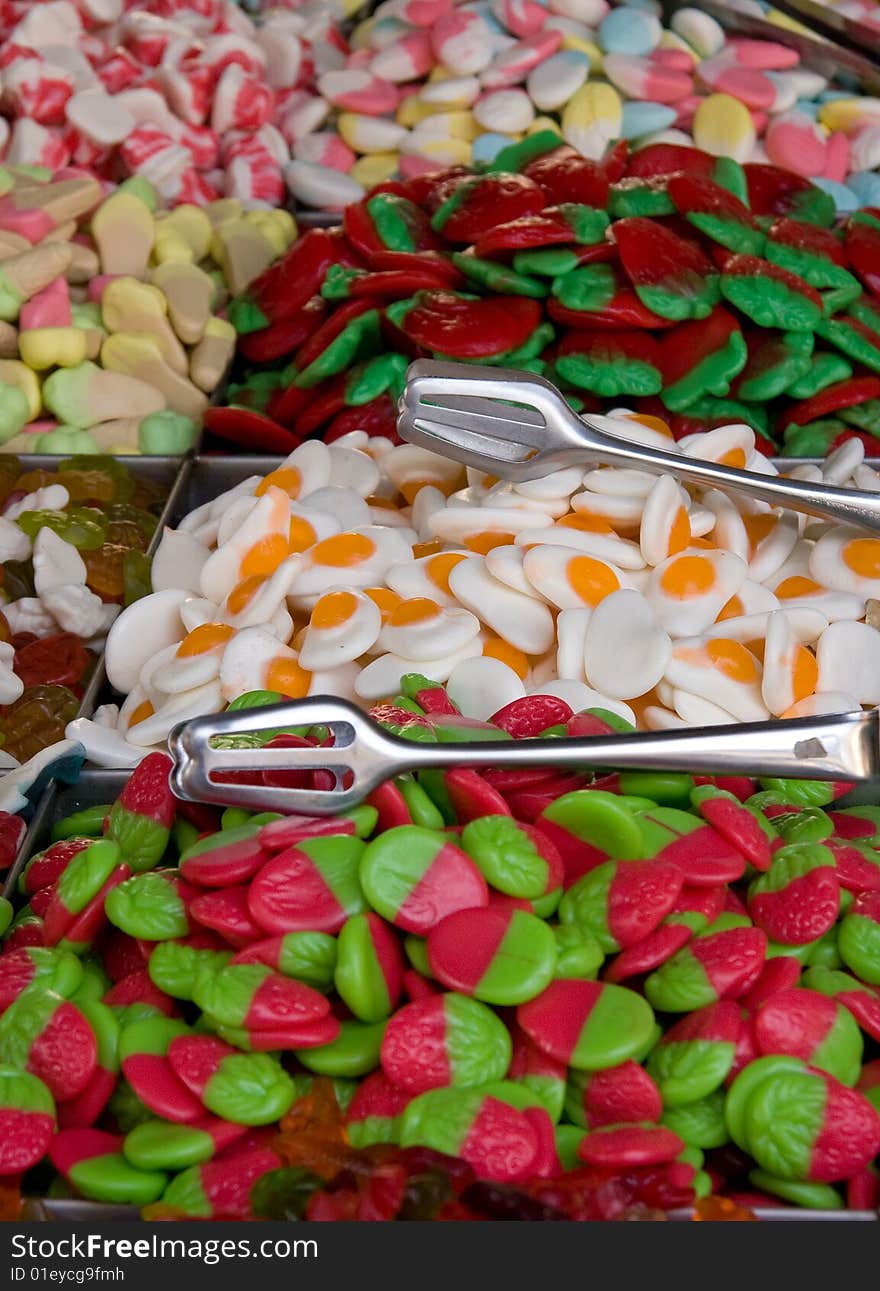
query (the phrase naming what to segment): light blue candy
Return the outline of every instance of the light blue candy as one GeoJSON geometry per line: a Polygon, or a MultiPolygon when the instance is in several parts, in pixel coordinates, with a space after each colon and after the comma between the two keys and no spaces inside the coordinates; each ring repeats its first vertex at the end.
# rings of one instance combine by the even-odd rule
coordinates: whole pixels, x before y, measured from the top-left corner
{"type": "Polygon", "coordinates": [[[473,161],[491,163],[501,151],[516,141],[513,137],[498,133],[488,132],[475,139],[472,145],[473,161]]]}
{"type": "Polygon", "coordinates": [[[796,102],[793,110],[808,116],[814,120],[817,120],[820,107],[819,101],[799,98],[796,102]]]}
{"type": "Polygon", "coordinates": [[[631,101],[624,103],[622,112],[621,137],[627,140],[632,140],[663,129],[673,124],[676,118],[676,110],[669,105],[648,101],[631,101]]]}
{"type": "Polygon", "coordinates": [[[856,193],[847,186],[835,181],[822,177],[815,177],[811,182],[817,187],[829,194],[834,200],[837,214],[845,214],[859,209],[861,203],[856,193]]]}
{"type": "Polygon", "coordinates": [[[627,0],[627,7],[632,8],[647,13],[652,14],[658,18],[662,16],[663,8],[658,0],[627,0]]]}
{"type": "Polygon", "coordinates": [[[847,186],[857,197],[861,206],[880,207],[880,174],[874,171],[862,171],[850,175],[847,180],[847,186]]]}
{"type": "Polygon", "coordinates": [[[604,52],[642,56],[650,53],[658,44],[662,30],[655,15],[628,5],[610,11],[602,21],[598,30],[599,42],[604,52]]]}
{"type": "Polygon", "coordinates": [[[852,92],[842,90],[828,89],[821,92],[817,99],[821,103],[825,103],[841,99],[845,99],[853,97],[852,92]]]}

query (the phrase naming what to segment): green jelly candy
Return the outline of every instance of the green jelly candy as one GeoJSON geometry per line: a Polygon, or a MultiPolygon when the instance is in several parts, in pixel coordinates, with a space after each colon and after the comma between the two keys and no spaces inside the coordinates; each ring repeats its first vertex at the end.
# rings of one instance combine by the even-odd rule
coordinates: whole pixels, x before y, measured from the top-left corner
{"type": "Polygon", "coordinates": [[[91,1200],[100,1202],[144,1206],[159,1199],[167,1185],[167,1175],[157,1171],[145,1171],[135,1168],[122,1153],[112,1153],[79,1161],[69,1172],[70,1181],[83,1196],[91,1200]]]}
{"type": "Polygon", "coordinates": [[[764,790],[774,792],[780,795],[780,801],[786,804],[801,806],[825,807],[834,801],[835,793],[834,785],[830,782],[797,780],[773,778],[761,778],[759,782],[764,790]]]}
{"type": "Polygon", "coordinates": [[[749,1181],[753,1186],[761,1191],[780,1198],[802,1208],[816,1210],[837,1210],[844,1209],[844,1201],[839,1192],[829,1184],[782,1179],[762,1169],[754,1169],[749,1174],[749,1181]]]}
{"type": "Polygon", "coordinates": [[[51,838],[53,842],[79,836],[100,838],[103,830],[103,822],[111,810],[112,804],[108,803],[86,808],[72,814],[55,823],[52,828],[51,838]]]}
{"type": "Polygon", "coordinates": [[[330,1076],[353,1077],[367,1074],[379,1065],[380,1050],[386,1022],[367,1023],[358,1021],[343,1021],[340,1034],[331,1044],[296,1051],[296,1056],[303,1066],[317,1074],[330,1076]]]}
{"type": "Polygon", "coordinates": [[[19,526],[33,541],[42,527],[49,527],[65,541],[81,550],[96,550],[103,545],[106,539],[107,527],[106,519],[100,510],[91,507],[75,506],[62,511],[36,510],[23,512],[16,518],[19,526]]]}
{"type": "Polygon", "coordinates": [[[676,808],[687,808],[695,782],[691,776],[680,773],[630,772],[621,773],[619,779],[620,791],[622,795],[640,797],[650,800],[652,805],[658,804],[676,808]]]}
{"type": "Polygon", "coordinates": [[[725,1097],[723,1090],[717,1089],[705,1097],[697,1101],[673,1107],[665,1107],[661,1118],[662,1123],[679,1135],[684,1142],[704,1150],[721,1147],[728,1141],[729,1135],[724,1113],[725,1097]]]}
{"type": "Polygon", "coordinates": [[[107,839],[93,843],[73,856],[57,881],[55,895],[66,911],[73,915],[79,914],[99,892],[120,860],[120,850],[116,844],[107,839]]]}
{"type": "Polygon", "coordinates": [[[469,822],[462,831],[460,842],[463,849],[474,861],[489,884],[497,890],[511,896],[533,900],[541,897],[546,893],[550,876],[549,864],[541,855],[532,837],[511,817],[500,815],[488,815],[469,822]]]}
{"type": "Polygon", "coordinates": [[[396,781],[410,814],[413,824],[419,827],[438,830],[443,828],[445,823],[442,814],[425,791],[417,781],[407,777],[401,777],[396,781]]]}
{"type": "Polygon", "coordinates": [[[629,808],[621,803],[617,795],[603,791],[584,789],[565,794],[550,805],[538,820],[545,819],[556,825],[615,859],[640,859],[644,856],[642,831],[637,817],[629,808]]]}
{"type": "Polygon", "coordinates": [[[579,1126],[564,1124],[555,1126],[555,1140],[557,1155],[564,1171],[569,1172],[582,1166],[582,1162],[577,1152],[586,1134],[585,1129],[579,1126]]]}
{"type": "Polygon", "coordinates": [[[337,961],[337,940],[328,933],[300,931],[282,935],[277,964],[278,970],[286,976],[297,979],[318,989],[326,989],[332,984],[337,961]]]}
{"type": "Polygon", "coordinates": [[[719,1088],[731,1069],[735,1054],[735,1043],[696,1039],[657,1045],[647,1059],[647,1070],[659,1087],[666,1108],[688,1105],[709,1095],[719,1088]]]}
{"type": "Polygon", "coordinates": [[[426,939],[410,934],[405,937],[404,947],[406,955],[413,968],[427,978],[432,978],[433,975],[428,957],[426,939]]]}
{"type": "MultiPolygon", "coordinates": [[[[815,941],[807,944],[805,957],[802,962],[808,966],[819,966],[832,970],[840,968],[843,962],[839,953],[837,928],[835,926],[815,941]]],[[[851,897],[851,893],[841,892],[841,899],[845,896],[851,897]]]]}
{"type": "Polygon", "coordinates": [[[852,366],[841,355],[824,351],[813,354],[808,370],[792,384],[788,388],[786,393],[792,398],[799,400],[811,398],[822,390],[835,383],[849,379],[852,375],[852,366]]]}
{"type": "Polygon", "coordinates": [[[880,986],[880,900],[875,892],[861,894],[840,923],[838,935],[838,948],[841,959],[862,981],[880,986]]]}
{"type": "Polygon", "coordinates": [[[539,278],[534,278],[518,272],[503,263],[479,258],[470,253],[453,252],[452,261],[464,276],[490,292],[537,298],[543,298],[549,294],[549,286],[539,278]]]}
{"type": "Polygon", "coordinates": [[[190,1000],[204,974],[212,974],[225,966],[231,957],[231,952],[203,950],[170,940],[161,942],[152,950],[148,964],[148,970],[151,981],[161,990],[177,999],[190,1000]]]}
{"type": "Polygon", "coordinates": [[[744,1129],[747,1149],[761,1168],[783,1179],[798,1181],[808,1181],[812,1151],[823,1124],[827,1097],[826,1078],[814,1072],[780,1072],[762,1082],[753,1091],[744,1109],[744,1129]]]}
{"type": "Polygon", "coordinates": [[[179,1124],[157,1119],[144,1122],[128,1133],[123,1144],[123,1153],[127,1161],[138,1170],[179,1170],[205,1162],[214,1155],[215,1145],[211,1135],[195,1126],[179,1124]]]}
{"type": "MultiPolygon", "coordinates": [[[[99,1002],[113,984],[101,966],[97,961],[90,961],[81,964],[82,974],[79,983],[70,997],[80,1006],[86,1002],[99,1002]]],[[[64,993],[54,988],[60,994],[64,993]]]]}
{"type": "Polygon", "coordinates": [[[730,1136],[737,1145],[745,1151],[750,1151],[747,1135],[746,1113],[752,1097],[763,1084],[781,1074],[798,1074],[808,1071],[807,1064],[798,1058],[785,1055],[770,1055],[756,1059],[741,1070],[727,1091],[725,1102],[725,1118],[730,1136]]]}
{"type": "Polygon", "coordinates": [[[775,818],[775,827],[786,843],[819,843],[834,834],[834,824],[825,812],[818,808],[805,808],[801,811],[793,813],[789,816],[775,818]]]}
{"type": "Polygon", "coordinates": [[[265,1053],[227,1055],[223,1058],[202,1092],[202,1100],[209,1111],[222,1118],[240,1124],[254,1126],[270,1124],[285,1115],[295,1099],[294,1082],[275,1057],[265,1053]]]}
{"type": "Polygon", "coordinates": [[[14,908],[11,902],[4,897],[0,897],[0,937],[4,934],[9,927],[12,921],[14,913],[14,908]]]}
{"type": "Polygon", "coordinates": [[[108,1104],[108,1112],[121,1133],[125,1134],[140,1124],[154,1119],[154,1113],[140,1100],[127,1080],[119,1079],[108,1104]]]}
{"type": "Polygon", "coordinates": [[[128,1057],[142,1054],[164,1056],[173,1039],[190,1033],[188,1026],[181,1021],[160,1015],[130,1022],[123,1026],[119,1039],[119,1062],[124,1062],[128,1057]]]}
{"type": "Polygon", "coordinates": [[[605,954],[596,936],[588,929],[576,923],[563,923],[553,929],[556,941],[557,953],[555,976],[559,978],[572,978],[595,979],[605,959],[605,954]]]}
{"type": "Polygon", "coordinates": [[[348,919],[338,934],[338,956],[334,979],[338,994],[356,1017],[365,1022],[378,1022],[389,1017],[396,1003],[400,988],[401,965],[399,945],[394,934],[383,921],[373,914],[357,914],[348,919]]]}
{"type": "Polygon", "coordinates": [[[136,938],[152,941],[159,941],[186,936],[189,931],[189,923],[185,905],[177,890],[172,876],[166,872],[153,871],[133,876],[126,880],[108,893],[105,904],[108,920],[124,932],[136,938]]]}

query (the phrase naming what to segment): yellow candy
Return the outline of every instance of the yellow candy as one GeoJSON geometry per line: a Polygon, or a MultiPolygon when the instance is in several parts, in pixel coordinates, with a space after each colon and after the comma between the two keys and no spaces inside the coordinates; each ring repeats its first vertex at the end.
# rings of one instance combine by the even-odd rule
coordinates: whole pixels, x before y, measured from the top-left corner
{"type": "Polygon", "coordinates": [[[35,373],[26,363],[16,359],[0,360],[0,383],[15,386],[23,392],[28,402],[29,420],[33,421],[38,419],[42,409],[42,402],[40,382],[35,373]]]}
{"type": "Polygon", "coordinates": [[[195,258],[190,244],[177,232],[169,227],[158,232],[152,250],[152,258],[156,264],[173,263],[182,263],[189,264],[194,263],[195,258]]]}
{"type": "Polygon", "coordinates": [[[417,146],[411,145],[407,150],[410,155],[419,155],[437,162],[442,166],[462,164],[469,164],[472,158],[472,148],[470,143],[462,139],[425,138],[419,140],[417,146]]]}
{"type": "Polygon", "coordinates": [[[86,332],[76,327],[48,327],[25,330],[19,333],[19,351],[24,362],[35,371],[45,371],[53,367],[74,367],[86,360],[88,347],[86,332]]]}
{"type": "Polygon", "coordinates": [[[164,361],[182,375],[187,373],[187,357],[167,317],[167,299],[158,287],[123,277],[115,279],[106,286],[101,299],[102,318],[105,328],[112,333],[135,333],[147,336],[156,343],[164,361]]]}
{"type": "Polygon", "coordinates": [[[849,133],[860,127],[870,125],[880,125],[880,112],[877,107],[877,100],[872,100],[875,109],[866,108],[866,99],[854,97],[850,98],[832,100],[821,105],[818,116],[819,123],[831,131],[840,131],[849,133]]]}
{"type": "Polygon", "coordinates": [[[244,219],[233,219],[225,222],[214,229],[210,248],[212,257],[222,268],[227,285],[233,295],[241,294],[275,259],[274,249],[259,229],[244,219]]]}
{"type": "Polygon", "coordinates": [[[426,138],[449,140],[459,139],[471,142],[483,133],[483,128],[479,125],[470,111],[451,111],[447,109],[431,116],[430,120],[422,122],[414,133],[419,138],[426,138]]]}
{"type": "Polygon", "coordinates": [[[161,216],[157,222],[160,228],[170,227],[190,244],[195,261],[199,261],[207,254],[212,232],[211,221],[202,209],[191,204],[182,204],[166,215],[161,216]]]}
{"type": "Polygon", "coordinates": [[[238,199],[230,198],[220,198],[210,203],[203,209],[214,229],[226,221],[240,218],[243,212],[242,205],[238,199]]]}
{"type": "Polygon", "coordinates": [[[693,58],[696,64],[702,61],[701,57],[696,50],[686,41],[675,32],[668,29],[664,29],[659,44],[659,48],[667,50],[676,50],[685,52],[693,58]]]}
{"type": "Polygon", "coordinates": [[[692,129],[695,146],[713,155],[729,157],[741,163],[746,162],[751,154],[756,140],[755,128],[749,111],[740,101],[728,94],[712,94],[701,103],[695,114],[692,129]]]}
{"type": "Polygon", "coordinates": [[[395,116],[397,123],[410,129],[426,118],[444,110],[444,104],[423,104],[417,94],[410,94],[403,99],[398,106],[395,116]]]}
{"type": "Polygon", "coordinates": [[[600,159],[609,143],[619,138],[622,121],[622,101],[614,86],[600,82],[587,82],[572,97],[562,112],[562,132],[564,139],[586,158],[594,160],[600,159]]]}
{"type": "Polygon", "coordinates": [[[527,135],[533,134],[548,130],[552,130],[561,136],[561,129],[558,121],[552,118],[545,116],[540,116],[535,118],[526,131],[527,135]]]}
{"type": "Polygon", "coordinates": [[[130,275],[139,279],[145,276],[150,253],[155,237],[155,222],[153,216],[142,201],[121,189],[104,201],[91,218],[91,229],[100,258],[102,273],[130,275]]]}
{"type": "Polygon", "coordinates": [[[592,41],[570,33],[565,33],[560,48],[562,50],[574,50],[584,54],[589,58],[591,71],[596,71],[600,69],[602,64],[602,50],[592,41]]]}
{"type": "Polygon", "coordinates": [[[349,173],[352,179],[367,189],[392,177],[397,172],[399,160],[399,153],[395,152],[376,153],[359,158],[354,164],[349,173]]]}
{"type": "Polygon", "coordinates": [[[275,252],[279,256],[283,254],[287,247],[287,242],[285,234],[271,218],[271,213],[264,211],[256,210],[247,213],[244,218],[246,222],[253,224],[267,240],[275,252]]]}

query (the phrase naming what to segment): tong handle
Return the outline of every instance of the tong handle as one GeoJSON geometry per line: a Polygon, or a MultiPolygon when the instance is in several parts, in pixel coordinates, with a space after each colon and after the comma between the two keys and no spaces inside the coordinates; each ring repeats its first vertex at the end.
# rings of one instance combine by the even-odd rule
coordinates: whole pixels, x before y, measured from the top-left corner
{"type": "Polygon", "coordinates": [[[631,467],[672,474],[681,480],[705,487],[715,487],[725,492],[740,491],[755,499],[775,507],[782,506],[794,511],[833,520],[859,528],[880,532],[880,494],[766,475],[668,452],[662,449],[632,443],[607,432],[603,423],[612,424],[611,419],[588,415],[582,421],[572,415],[572,438],[578,433],[576,422],[587,426],[588,436],[580,435],[580,449],[573,448],[577,453],[588,451],[592,459],[602,465],[631,467]]]}
{"type": "Polygon", "coordinates": [[[409,761],[410,769],[445,768],[455,765],[489,768],[542,765],[547,767],[602,766],[616,769],[665,770],[822,780],[862,780],[877,775],[880,709],[837,716],[736,724],[694,729],[577,738],[516,740],[509,743],[418,744],[388,736],[402,760],[409,761]],[[411,751],[407,760],[404,747],[411,751]]]}

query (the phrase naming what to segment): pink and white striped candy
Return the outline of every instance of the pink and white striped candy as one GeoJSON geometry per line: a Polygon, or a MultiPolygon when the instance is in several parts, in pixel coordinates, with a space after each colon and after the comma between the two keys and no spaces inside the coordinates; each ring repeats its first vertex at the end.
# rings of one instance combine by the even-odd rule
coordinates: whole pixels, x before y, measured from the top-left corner
{"type": "Polygon", "coordinates": [[[822,131],[810,117],[804,113],[793,111],[776,116],[768,127],[764,142],[767,155],[771,162],[808,178],[821,175],[825,168],[827,157],[827,143],[822,131]]]}
{"type": "Polygon", "coordinates": [[[431,32],[432,47],[437,58],[447,69],[457,75],[466,75],[481,72],[491,63],[493,55],[493,41],[490,27],[480,15],[473,12],[456,9],[441,17],[434,25],[431,32]]]}
{"type": "Polygon", "coordinates": [[[393,112],[397,107],[398,93],[395,87],[367,70],[346,70],[326,73],[318,79],[318,90],[333,106],[377,116],[393,112]]]}

